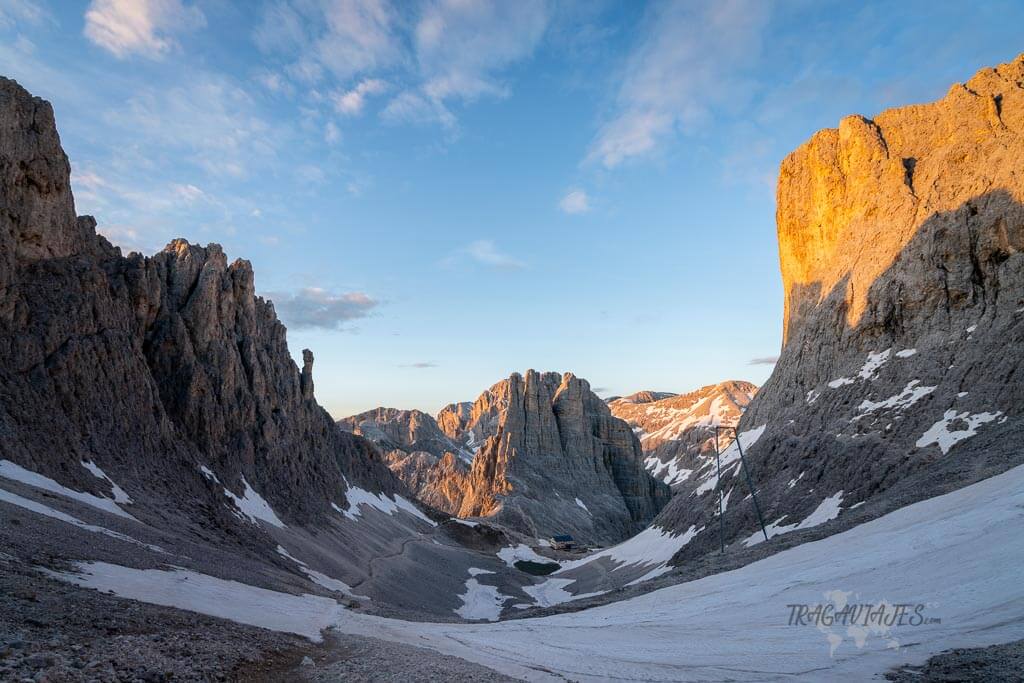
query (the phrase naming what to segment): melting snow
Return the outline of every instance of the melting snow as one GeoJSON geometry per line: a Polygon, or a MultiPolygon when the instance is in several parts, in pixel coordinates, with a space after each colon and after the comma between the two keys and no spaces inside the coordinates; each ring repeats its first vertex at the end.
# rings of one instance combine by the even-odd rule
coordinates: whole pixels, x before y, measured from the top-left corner
{"type": "Polygon", "coordinates": [[[944,417],[929,428],[915,444],[919,448],[934,444],[939,446],[944,455],[957,443],[976,435],[978,426],[993,421],[1002,414],[1001,410],[994,413],[985,412],[976,414],[972,414],[966,411],[959,414],[956,410],[948,410],[944,413],[944,417]],[[968,424],[966,429],[950,431],[949,426],[953,420],[962,420],[968,424]]]}
{"type": "Polygon", "coordinates": [[[235,504],[241,513],[255,523],[260,519],[276,527],[281,528],[285,527],[284,523],[278,518],[270,506],[262,496],[250,487],[243,475],[242,480],[244,488],[241,498],[225,487],[224,492],[235,504]]]}
{"type": "Polygon", "coordinates": [[[110,484],[114,498],[114,502],[120,504],[132,504],[133,502],[129,495],[108,476],[94,463],[87,461],[81,461],[82,466],[91,472],[95,477],[106,481],[110,484]]]}
{"type": "Polygon", "coordinates": [[[594,592],[575,595],[566,590],[565,587],[575,582],[575,579],[550,578],[539,584],[521,587],[523,591],[532,597],[537,606],[547,607],[602,594],[607,591],[594,592]]]}
{"type": "MultiPolygon", "coordinates": [[[[500,594],[498,587],[480,584],[476,578],[471,578],[466,581],[466,592],[458,597],[464,602],[462,606],[454,610],[458,614],[466,620],[481,620],[496,621],[500,616],[504,603],[513,597],[500,594]]],[[[481,569],[469,569],[471,576],[494,573],[481,569]]]]}
{"type": "Polygon", "coordinates": [[[74,584],[112,593],[118,596],[192,611],[272,630],[298,634],[317,642],[321,641],[320,631],[337,621],[342,609],[334,599],[305,594],[297,596],[177,568],[170,570],[151,569],[143,570],[100,562],[80,562],[77,573],[56,572],[42,567],[38,570],[50,576],[74,584]]]}
{"type": "Polygon", "coordinates": [[[75,526],[94,533],[99,533],[123,541],[147,548],[157,552],[166,553],[163,549],[155,545],[143,543],[126,535],[98,526],[87,523],[77,518],[40,503],[25,498],[0,488],[0,501],[15,505],[25,509],[75,526]]]}
{"type": "Polygon", "coordinates": [[[516,546],[509,546],[501,549],[496,555],[510,567],[514,567],[516,561],[523,561],[552,564],[560,564],[558,561],[541,555],[525,544],[520,544],[516,546]]]}
{"type": "Polygon", "coordinates": [[[827,383],[827,386],[833,389],[835,389],[845,385],[853,384],[854,380],[846,377],[842,377],[831,381],[827,383]]]}
{"type": "Polygon", "coordinates": [[[119,507],[115,501],[108,498],[99,497],[91,494],[70,489],[49,478],[26,469],[8,460],[0,460],[0,477],[10,479],[72,499],[90,506],[128,519],[137,520],[119,507]]]}
{"type": "Polygon", "coordinates": [[[909,349],[905,349],[897,352],[895,355],[900,358],[907,358],[912,356],[918,352],[914,347],[909,349]]]}
{"type": "Polygon", "coordinates": [[[581,508],[589,514],[589,510],[585,504],[577,497],[576,499],[575,497],[575,503],[581,508]]]}
{"type": "MultiPolygon", "coordinates": [[[[843,495],[843,491],[841,490],[834,495],[823,500],[815,510],[805,519],[801,522],[789,525],[780,525],[785,516],[768,525],[765,530],[769,539],[773,537],[801,529],[814,527],[836,518],[839,514],[843,495]]],[[[744,541],[744,546],[749,547],[764,541],[764,535],[760,529],[744,541]]]]}
{"type": "Polygon", "coordinates": [[[278,553],[297,564],[302,572],[306,574],[313,582],[329,590],[342,593],[348,596],[359,599],[369,600],[370,598],[363,596],[359,596],[352,593],[352,588],[347,584],[315,570],[310,569],[304,562],[292,556],[282,546],[278,545],[276,549],[278,553]]]}
{"type": "Polygon", "coordinates": [[[361,514],[360,505],[367,505],[389,515],[394,515],[398,510],[402,510],[433,526],[437,526],[436,522],[429,518],[412,503],[400,495],[396,495],[391,499],[383,493],[375,494],[359,487],[351,486],[345,492],[348,503],[347,509],[343,510],[337,506],[332,504],[334,508],[351,520],[356,520],[361,514]]]}
{"type": "Polygon", "coordinates": [[[871,412],[881,409],[903,409],[911,406],[923,397],[933,392],[937,388],[933,386],[917,386],[921,381],[912,379],[900,393],[878,402],[873,402],[865,399],[858,408],[861,414],[852,419],[857,420],[871,412]]]}
{"type": "Polygon", "coordinates": [[[887,349],[877,353],[869,352],[868,357],[862,368],[858,374],[860,378],[867,380],[873,379],[877,370],[888,361],[891,353],[891,349],[887,349]]]}
{"type": "Polygon", "coordinates": [[[820,395],[820,392],[812,389],[812,390],[808,391],[806,397],[806,402],[809,404],[813,404],[817,399],[820,395]]]}
{"type": "Polygon", "coordinates": [[[654,478],[660,479],[666,484],[670,486],[687,480],[694,470],[691,469],[679,469],[676,460],[670,460],[666,462],[661,462],[656,456],[650,456],[644,460],[645,466],[654,478]]]}
{"type": "Polygon", "coordinates": [[[616,570],[629,566],[663,565],[668,562],[675,553],[688,543],[705,528],[692,526],[684,533],[676,534],[662,528],[651,526],[620,544],[600,551],[583,558],[562,563],[562,567],[554,574],[560,574],[604,557],[618,563],[616,570]]]}

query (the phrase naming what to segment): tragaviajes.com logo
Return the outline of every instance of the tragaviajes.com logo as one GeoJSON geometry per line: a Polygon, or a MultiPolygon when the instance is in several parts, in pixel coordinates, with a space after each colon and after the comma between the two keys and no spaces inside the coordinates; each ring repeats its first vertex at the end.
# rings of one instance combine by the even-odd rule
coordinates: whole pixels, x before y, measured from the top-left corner
{"type": "Polygon", "coordinates": [[[848,637],[858,649],[863,649],[871,637],[883,639],[887,648],[899,650],[900,644],[895,631],[900,628],[942,623],[940,619],[926,614],[935,605],[924,603],[893,603],[886,600],[871,602],[859,602],[853,592],[833,590],[824,593],[826,602],[815,604],[789,604],[789,626],[813,626],[824,634],[829,645],[829,653],[831,657],[848,637]]]}

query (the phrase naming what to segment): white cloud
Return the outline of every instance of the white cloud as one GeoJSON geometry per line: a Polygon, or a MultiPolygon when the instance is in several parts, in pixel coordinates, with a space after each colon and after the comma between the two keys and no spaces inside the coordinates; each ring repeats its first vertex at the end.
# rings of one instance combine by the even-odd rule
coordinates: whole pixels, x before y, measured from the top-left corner
{"type": "Polygon", "coordinates": [[[121,59],[135,53],[152,58],[158,58],[172,49],[176,44],[172,34],[205,26],[205,16],[197,6],[185,6],[180,0],[93,0],[85,14],[84,35],[91,41],[121,59]]]}
{"type": "Polygon", "coordinates": [[[180,158],[191,161],[213,176],[246,177],[259,162],[272,160],[281,136],[287,134],[286,126],[279,124],[272,126],[263,119],[250,95],[227,78],[211,74],[194,74],[187,86],[145,88],[134,95],[125,106],[110,111],[107,115],[108,122],[119,127],[122,132],[121,144],[132,142],[142,145],[147,151],[163,148],[181,154],[180,158]]]}
{"type": "Polygon", "coordinates": [[[268,298],[272,299],[276,309],[285,323],[296,329],[313,329],[342,330],[349,321],[367,317],[380,303],[363,292],[355,292],[336,294],[320,288],[311,287],[302,289],[294,293],[268,293],[268,298]]]}
{"type": "Polygon", "coordinates": [[[454,124],[454,118],[449,109],[448,100],[472,101],[482,96],[506,96],[509,88],[500,81],[500,73],[510,65],[531,55],[542,38],[550,19],[548,3],[543,0],[521,0],[517,2],[468,2],[464,0],[437,0],[427,4],[415,28],[413,37],[415,58],[418,68],[419,83],[399,94],[386,111],[391,119],[407,116],[411,120],[433,119],[448,127],[454,124]]]}
{"type": "Polygon", "coordinates": [[[386,91],[387,85],[382,79],[364,79],[356,87],[344,92],[333,94],[332,100],[337,111],[342,114],[353,115],[362,112],[367,97],[386,91]]]}
{"type": "Polygon", "coordinates": [[[192,203],[206,198],[206,194],[199,188],[191,184],[180,185],[182,184],[176,184],[172,186],[173,194],[178,198],[187,203],[192,203]]]}
{"type": "Polygon", "coordinates": [[[381,0],[281,0],[268,6],[253,39],[266,54],[283,56],[287,63],[282,66],[284,74],[305,85],[318,88],[322,81],[333,79],[342,90],[330,99],[338,112],[351,115],[362,111],[367,97],[384,91],[384,76],[397,90],[381,115],[389,121],[435,122],[452,128],[456,119],[450,108],[453,101],[468,102],[483,96],[506,96],[509,87],[499,79],[508,66],[531,55],[545,33],[551,14],[547,0],[428,0],[419,5],[419,15],[407,21],[396,8],[418,7],[381,0]]]}
{"type": "Polygon", "coordinates": [[[686,132],[712,117],[719,106],[736,106],[750,89],[743,76],[744,70],[756,62],[760,49],[761,34],[767,22],[769,5],[759,0],[703,0],[699,2],[670,2],[651,7],[643,21],[643,38],[627,60],[617,98],[614,116],[601,128],[586,158],[612,168],[629,159],[654,152],[660,144],[678,130],[686,132]]]}
{"type": "Polygon", "coordinates": [[[452,263],[462,257],[466,257],[480,264],[500,269],[513,270],[522,269],[526,267],[525,263],[504,252],[500,251],[494,242],[490,240],[477,240],[460,249],[445,261],[446,265],[452,263]]]}
{"type": "Polygon", "coordinates": [[[5,29],[11,28],[21,24],[38,25],[45,19],[51,18],[47,11],[37,3],[30,0],[0,0],[0,28],[5,29]]]}
{"type": "Polygon", "coordinates": [[[577,189],[569,192],[563,197],[559,203],[559,207],[564,213],[571,214],[579,214],[588,212],[591,208],[589,202],[589,198],[586,192],[582,190],[577,189]]]}
{"type": "Polygon", "coordinates": [[[289,73],[300,80],[314,82],[329,73],[344,81],[366,72],[391,66],[403,58],[402,42],[396,31],[399,15],[386,0],[293,0],[274,3],[267,7],[261,24],[254,34],[256,45],[265,52],[282,54],[293,60],[287,69],[289,73]]]}

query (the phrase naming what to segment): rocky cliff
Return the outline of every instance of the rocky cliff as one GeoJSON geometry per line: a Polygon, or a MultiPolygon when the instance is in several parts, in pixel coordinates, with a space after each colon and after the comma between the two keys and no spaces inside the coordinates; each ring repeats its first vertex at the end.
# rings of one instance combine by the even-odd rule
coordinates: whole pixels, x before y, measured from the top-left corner
{"type": "Polygon", "coordinates": [[[645,472],[639,442],[626,423],[612,416],[606,404],[591,391],[587,382],[571,374],[541,373],[530,370],[524,376],[516,373],[484,392],[474,403],[461,435],[467,444],[481,444],[471,468],[459,512],[460,516],[486,516],[537,537],[566,532],[586,541],[605,543],[621,540],[643,528],[668,500],[668,489],[645,472]]]}
{"type": "MultiPolygon", "coordinates": [[[[873,118],[847,116],[837,128],[819,132],[782,162],[779,176],[777,226],[785,296],[784,345],[774,373],[750,404],[740,423],[770,534],[821,534],[996,473],[1024,460],[1024,136],[1024,55],[1010,63],[983,70],[936,102],[888,110],[873,118]]],[[[712,469],[696,474],[689,491],[679,494],[655,523],[676,530],[713,526],[720,493],[727,504],[727,541],[742,546],[758,543],[757,524],[734,453],[720,483],[712,469]]],[[[700,533],[676,559],[715,548],[715,534],[700,533]]]]}
{"type": "MultiPolygon", "coordinates": [[[[734,427],[757,390],[756,386],[748,382],[728,381],[704,387],[683,395],[661,392],[644,391],[607,401],[613,415],[627,422],[638,436],[645,458],[645,465],[654,477],[671,486],[684,483],[709,457],[713,457],[715,446],[715,426],[734,427]]],[[[719,449],[725,449],[733,440],[733,431],[723,429],[719,435],[719,449]]]]}
{"type": "Polygon", "coordinates": [[[388,408],[378,408],[337,421],[339,428],[363,437],[374,443],[381,452],[388,467],[412,492],[418,499],[434,507],[452,514],[458,514],[466,484],[466,479],[473,454],[448,437],[430,415],[417,410],[400,410],[388,408]]]}
{"type": "MultiPolygon", "coordinates": [[[[154,257],[124,256],[96,232],[93,218],[76,216],[69,180],[70,167],[57,135],[51,107],[10,80],[0,79],[0,431],[0,459],[53,479],[74,490],[109,497],[111,484],[82,465],[96,466],[129,492],[132,514],[143,519],[164,516],[169,501],[188,501],[189,524],[235,524],[239,515],[235,500],[263,500],[283,523],[318,526],[334,513],[331,504],[345,510],[348,484],[388,494],[405,491],[364,440],[339,431],[313,397],[312,354],[307,352],[301,371],[289,357],[284,326],[277,320],[272,304],[255,295],[253,270],[244,259],[229,263],[219,245],[199,247],[177,239],[154,257]]],[[[258,533],[256,525],[242,524],[240,534],[258,533]]]]}
{"type": "Polygon", "coordinates": [[[607,543],[621,540],[643,528],[666,503],[670,491],[645,472],[641,448],[629,425],[613,416],[604,402],[589,390],[589,383],[571,374],[541,373],[531,370],[524,375],[516,373],[492,386],[472,403],[454,403],[441,410],[436,421],[419,411],[375,410],[339,421],[339,425],[368,437],[384,450],[392,470],[425,502],[459,517],[484,517],[536,538],[567,532],[586,542],[607,543]],[[468,468],[462,459],[472,460],[468,468]]]}

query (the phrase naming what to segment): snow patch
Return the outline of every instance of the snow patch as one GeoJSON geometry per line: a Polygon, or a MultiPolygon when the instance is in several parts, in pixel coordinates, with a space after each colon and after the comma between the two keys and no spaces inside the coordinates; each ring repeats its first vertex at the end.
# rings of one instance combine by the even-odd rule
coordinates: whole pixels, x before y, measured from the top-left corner
{"type": "Polygon", "coordinates": [[[888,361],[891,353],[891,348],[877,353],[869,352],[868,357],[858,374],[861,379],[870,380],[874,378],[878,369],[888,361]]]}
{"type": "Polygon", "coordinates": [[[572,601],[603,594],[608,591],[593,592],[575,595],[564,589],[569,585],[576,582],[576,579],[550,578],[541,583],[529,586],[523,586],[522,590],[532,598],[537,606],[548,607],[572,601]]]}
{"type": "MultiPolygon", "coordinates": [[[[462,600],[463,605],[453,610],[463,618],[469,620],[480,620],[495,621],[499,618],[505,602],[512,599],[512,597],[501,594],[497,587],[480,584],[476,578],[470,578],[465,583],[466,592],[458,597],[462,600]]],[[[477,573],[492,573],[479,569],[477,573]]]]}
{"type": "MultiPolygon", "coordinates": [[[[814,511],[801,522],[789,525],[782,525],[781,522],[785,519],[785,515],[767,526],[765,530],[769,539],[776,536],[802,529],[814,527],[836,518],[839,514],[844,491],[841,490],[834,495],[824,499],[814,511]]],[[[764,542],[764,535],[760,529],[744,541],[746,548],[764,542]]]]}
{"type": "Polygon", "coordinates": [[[864,400],[857,409],[861,412],[852,419],[857,420],[878,409],[904,409],[910,407],[923,397],[935,391],[936,386],[917,386],[921,381],[912,379],[900,393],[878,402],[864,400]]]}
{"type": "Polygon", "coordinates": [[[900,358],[906,358],[916,355],[917,351],[914,347],[909,349],[905,349],[897,352],[895,355],[900,358]]]}
{"type": "Polygon", "coordinates": [[[945,412],[943,418],[930,427],[915,444],[919,448],[933,444],[937,444],[944,455],[957,443],[976,435],[978,426],[993,421],[1003,413],[1000,411],[992,413],[987,412],[972,414],[967,411],[960,413],[952,409],[945,412]],[[950,430],[948,425],[955,420],[961,420],[967,423],[967,428],[959,430],[950,430]]]}
{"type": "Polygon", "coordinates": [[[133,501],[127,493],[119,486],[94,463],[87,461],[82,461],[81,464],[97,478],[104,480],[110,484],[114,498],[114,502],[118,504],[133,504],[133,501]]]}
{"type": "Polygon", "coordinates": [[[361,514],[360,506],[365,505],[378,510],[386,514],[393,515],[400,510],[407,512],[432,526],[437,526],[436,522],[429,518],[412,503],[400,495],[395,495],[393,499],[388,497],[384,493],[374,494],[364,489],[354,486],[350,486],[345,493],[348,503],[347,509],[342,509],[332,504],[336,511],[340,512],[348,518],[355,521],[361,514]]]}
{"type": "Polygon", "coordinates": [[[224,492],[235,504],[239,511],[253,523],[256,524],[261,520],[279,528],[286,527],[263,497],[251,487],[243,476],[242,481],[244,488],[242,496],[238,496],[225,487],[224,492]]]}
{"type": "Polygon", "coordinates": [[[515,562],[520,561],[553,564],[560,564],[558,561],[541,555],[525,544],[520,544],[516,546],[509,546],[501,549],[496,555],[509,566],[514,568],[515,562]]]}
{"type": "Polygon", "coordinates": [[[219,578],[184,569],[138,569],[101,562],[79,562],[75,573],[59,572],[37,566],[39,571],[59,580],[140,601],[187,610],[271,630],[297,634],[316,642],[321,642],[321,631],[337,621],[343,609],[333,599],[306,594],[298,596],[219,578]]]}
{"type": "Polygon", "coordinates": [[[652,526],[621,543],[583,558],[562,563],[562,567],[554,574],[560,574],[595,561],[601,558],[606,558],[618,564],[613,571],[632,566],[643,567],[650,565],[665,565],[675,553],[689,543],[704,527],[697,528],[694,524],[685,533],[675,534],[663,528],[652,526]]]}
{"type": "Polygon", "coordinates": [[[0,460],[0,476],[32,486],[49,492],[54,493],[115,515],[136,521],[134,517],[119,507],[115,501],[110,499],[83,492],[75,491],[64,486],[52,479],[26,469],[8,460],[0,460]]]}
{"type": "Polygon", "coordinates": [[[10,492],[0,488],[0,501],[8,503],[25,509],[72,525],[91,532],[101,534],[161,553],[167,552],[158,546],[141,542],[126,535],[95,525],[89,524],[72,516],[45,505],[10,492]]]}
{"type": "Polygon", "coordinates": [[[585,511],[589,514],[591,514],[589,510],[585,504],[577,497],[575,500],[576,505],[583,509],[585,511]]]}
{"type": "Polygon", "coordinates": [[[289,554],[282,546],[278,545],[276,551],[283,556],[297,564],[302,572],[314,583],[329,590],[341,593],[353,598],[364,600],[371,600],[368,597],[355,595],[349,585],[320,572],[311,569],[302,561],[289,554]]]}

